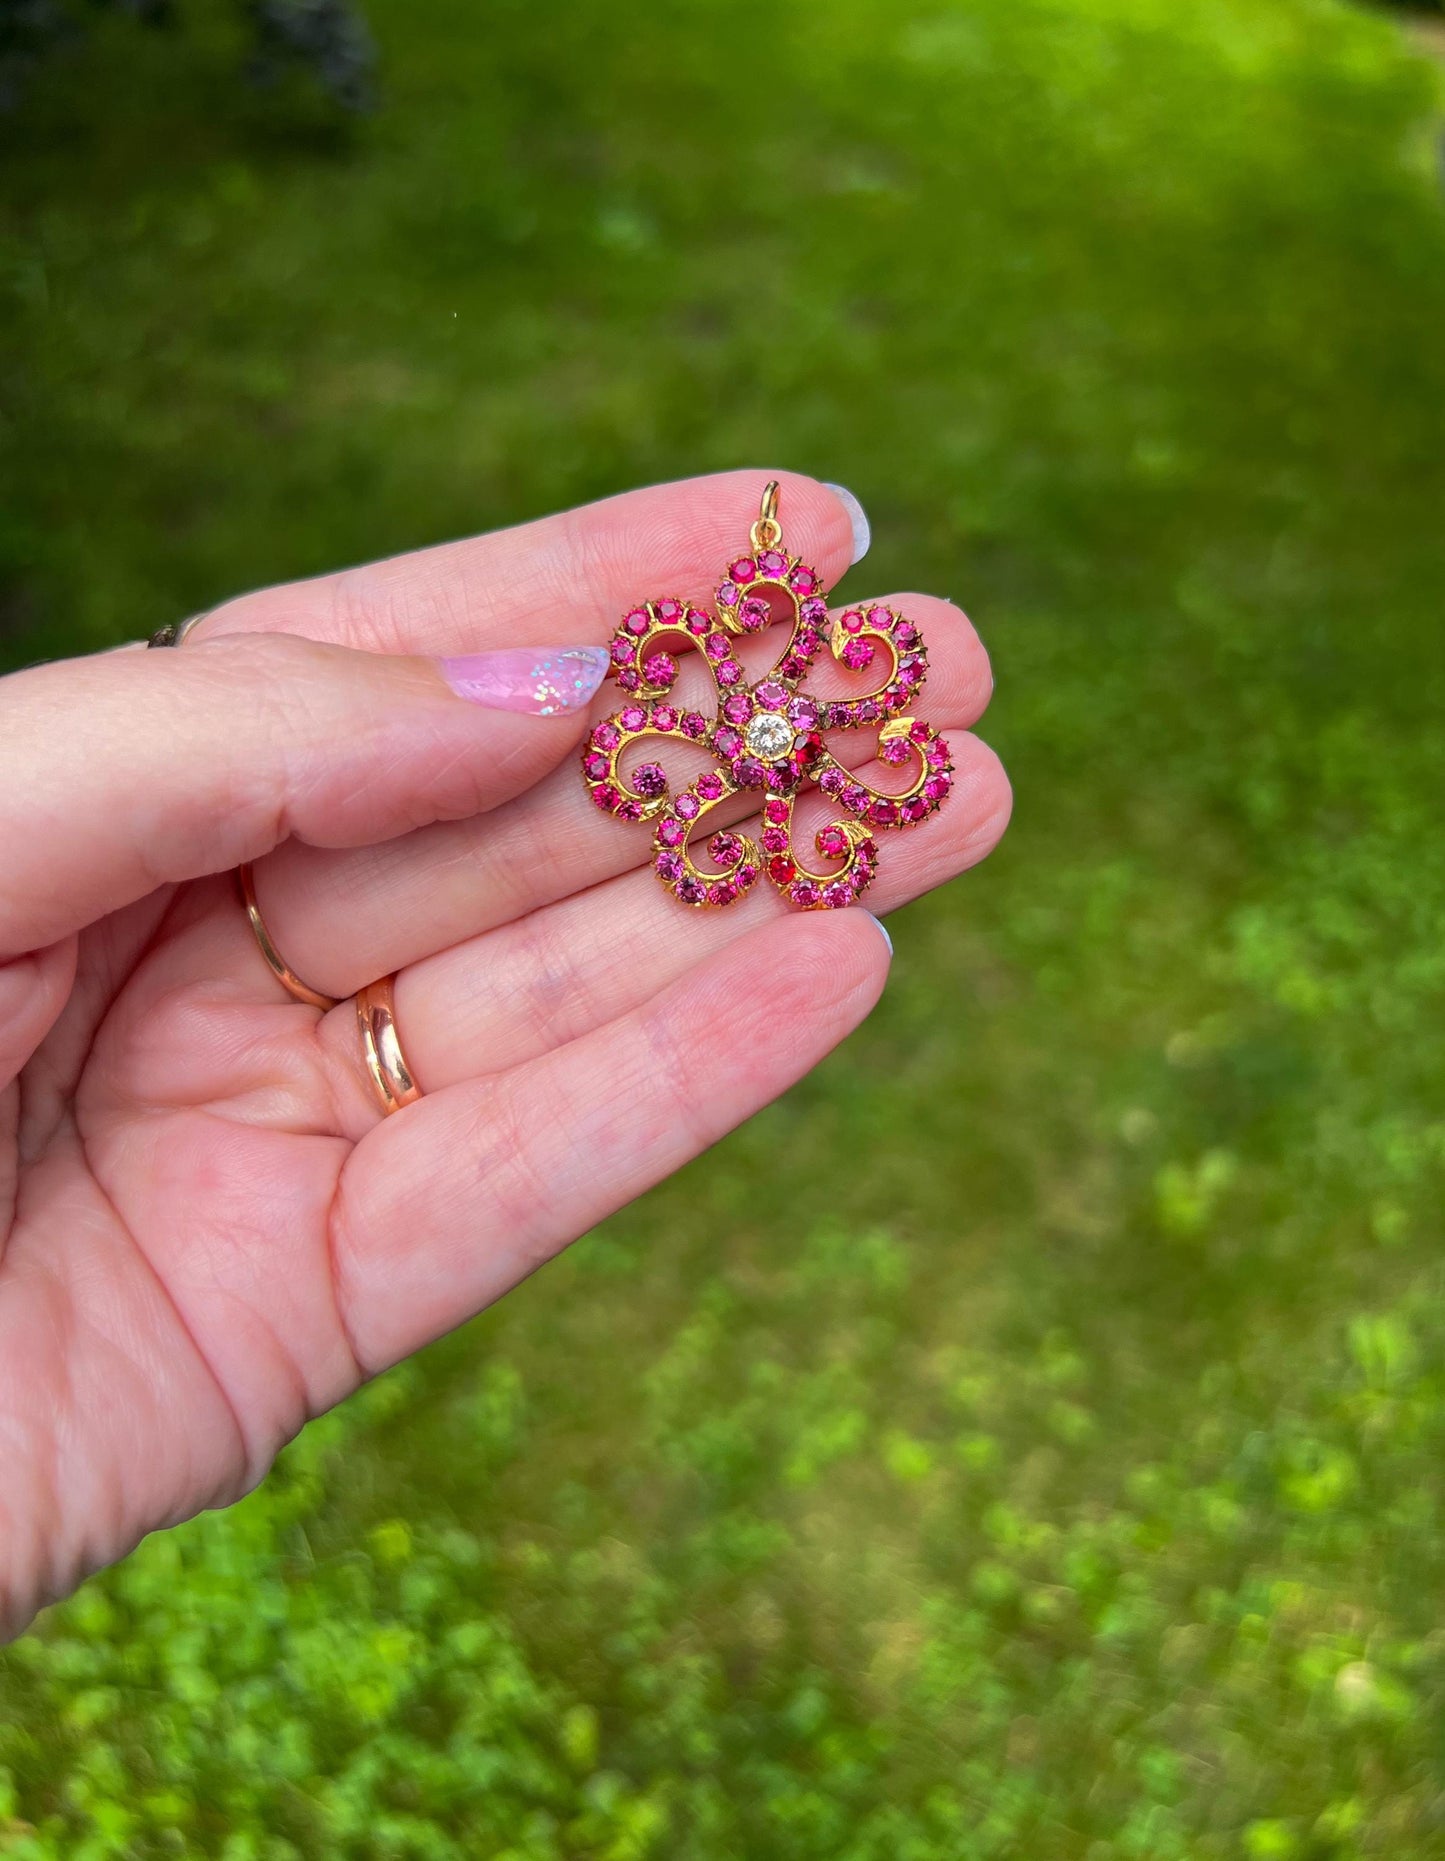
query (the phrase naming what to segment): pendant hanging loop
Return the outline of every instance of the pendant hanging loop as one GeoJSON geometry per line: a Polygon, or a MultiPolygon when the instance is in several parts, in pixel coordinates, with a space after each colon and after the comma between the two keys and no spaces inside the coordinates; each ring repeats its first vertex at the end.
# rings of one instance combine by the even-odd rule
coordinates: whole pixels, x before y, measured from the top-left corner
{"type": "Polygon", "coordinates": [[[782,531],[777,515],[781,487],[777,481],[770,481],[765,487],[761,497],[759,518],[751,526],[751,539],[754,550],[764,550],[776,548],[781,543],[782,531]]]}

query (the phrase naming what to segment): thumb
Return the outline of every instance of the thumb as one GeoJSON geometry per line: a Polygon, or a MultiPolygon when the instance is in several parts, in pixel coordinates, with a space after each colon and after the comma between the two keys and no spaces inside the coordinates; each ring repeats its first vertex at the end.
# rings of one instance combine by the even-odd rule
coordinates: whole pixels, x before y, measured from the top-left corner
{"type": "Polygon", "coordinates": [[[481,813],[536,783],[580,737],[585,709],[608,669],[602,647],[522,648],[447,660],[374,654],[277,634],[241,634],[191,642],[178,651],[113,653],[37,667],[0,680],[0,845],[4,850],[4,884],[0,899],[0,960],[48,946],[164,884],[221,871],[260,857],[289,836],[329,847],[370,844],[434,821],[481,813]]]}

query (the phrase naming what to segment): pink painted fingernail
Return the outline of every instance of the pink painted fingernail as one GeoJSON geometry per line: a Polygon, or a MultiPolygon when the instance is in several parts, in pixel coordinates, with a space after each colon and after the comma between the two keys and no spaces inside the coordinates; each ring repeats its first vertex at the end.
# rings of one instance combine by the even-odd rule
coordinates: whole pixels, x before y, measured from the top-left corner
{"type": "Polygon", "coordinates": [[[609,668],[609,654],[604,647],[568,646],[509,649],[442,659],[438,663],[445,682],[460,697],[482,706],[546,716],[570,714],[583,708],[599,688],[609,668]]]}

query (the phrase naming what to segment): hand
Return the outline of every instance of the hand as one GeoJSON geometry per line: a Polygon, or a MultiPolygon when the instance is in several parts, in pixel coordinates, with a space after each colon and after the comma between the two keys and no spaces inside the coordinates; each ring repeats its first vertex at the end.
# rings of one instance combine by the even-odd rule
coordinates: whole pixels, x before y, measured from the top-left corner
{"type": "MultiPolygon", "coordinates": [[[[574,755],[605,655],[582,652],[577,707],[539,717],[513,658],[488,664],[484,706],[456,694],[441,656],[487,650],[602,646],[625,606],[646,593],[706,596],[754,509],[761,475],[737,473],[638,492],[524,527],[240,599],[205,618],[177,651],[128,650],[25,670],[0,684],[0,1605],[6,1632],[153,1529],[244,1494],[307,1419],[501,1295],[573,1238],[701,1151],[802,1076],[867,1014],[884,984],[889,947],[865,911],[791,912],[767,885],[723,911],[693,912],[666,895],[649,870],[650,836],[590,807],[574,755]],[[365,1071],[351,1002],[324,1013],[290,999],[264,964],[238,902],[232,868],[251,860],[268,929],[298,976],[338,999],[395,970],[397,1024],[426,1097],[383,1122],[365,1071]]],[[[894,907],[985,856],[1005,827],[1009,790],[994,755],[967,733],[991,691],[986,656],[962,612],[937,598],[902,597],[933,653],[924,712],[949,732],[959,775],[950,807],[915,831],[888,839],[870,904],[894,907]]],[[[849,515],[825,486],[789,477],[782,503],[789,542],[834,582],[852,556],[849,515]]]]}

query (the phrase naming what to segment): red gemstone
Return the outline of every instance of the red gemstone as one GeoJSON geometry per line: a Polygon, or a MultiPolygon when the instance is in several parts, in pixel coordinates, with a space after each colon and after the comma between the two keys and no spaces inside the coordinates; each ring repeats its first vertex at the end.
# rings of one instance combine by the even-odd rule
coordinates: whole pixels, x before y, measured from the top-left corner
{"type": "Polygon", "coordinates": [[[945,798],[951,786],[951,777],[945,772],[941,771],[928,778],[924,785],[923,794],[930,802],[939,803],[945,798]]]}
{"type": "Polygon", "coordinates": [[[639,637],[647,633],[651,624],[649,615],[642,609],[632,611],[627,615],[623,624],[630,633],[639,637]]]}
{"type": "Polygon", "coordinates": [[[885,606],[879,605],[871,608],[868,613],[868,621],[870,625],[879,630],[886,631],[892,626],[893,616],[890,610],[885,606]]]}
{"type": "Polygon", "coordinates": [[[717,666],[716,675],[719,684],[728,687],[735,685],[741,681],[743,676],[742,668],[735,660],[728,660],[717,666]]]}
{"type": "Polygon", "coordinates": [[[614,812],[622,800],[616,788],[609,784],[604,784],[591,791],[593,802],[603,811],[614,812]]]}
{"type": "Polygon", "coordinates": [[[742,737],[738,731],[724,724],[715,731],[714,741],[716,748],[720,755],[730,760],[737,755],[742,745],[742,737]]]}
{"type": "Polygon", "coordinates": [[[759,876],[759,869],[757,865],[750,862],[739,867],[738,871],[733,876],[734,882],[740,889],[749,887],[755,883],[759,876]]]}
{"type": "Polygon", "coordinates": [[[744,585],[756,579],[757,569],[755,561],[750,558],[744,558],[732,563],[730,571],[730,575],[733,582],[744,585]]]}
{"type": "Polygon", "coordinates": [[[704,800],[718,800],[724,792],[725,785],[720,775],[715,771],[708,771],[699,777],[695,785],[698,793],[704,800]]]}
{"type": "Polygon", "coordinates": [[[919,637],[918,630],[914,624],[900,617],[895,622],[893,630],[895,640],[900,645],[906,647],[912,646],[919,637]]]}
{"type": "Polygon", "coordinates": [[[820,895],[819,889],[812,881],[801,880],[793,885],[790,894],[792,901],[801,908],[810,908],[816,904],[820,895]]]}
{"type": "Polygon", "coordinates": [[[730,652],[730,643],[726,634],[720,631],[716,631],[709,634],[705,641],[705,650],[709,657],[716,660],[727,658],[730,652]]]}
{"type": "Polygon", "coordinates": [[[731,903],[738,895],[737,888],[731,879],[726,878],[711,882],[707,888],[707,903],[714,905],[725,905],[731,903]]]}
{"type": "Polygon", "coordinates": [[[823,742],[821,734],[815,730],[804,732],[798,741],[794,757],[806,767],[816,761],[823,749],[823,742]]]}
{"type": "Polygon", "coordinates": [[[675,680],[678,670],[677,661],[668,653],[657,653],[649,656],[644,662],[643,670],[648,682],[657,686],[668,686],[675,680]]]}
{"type": "Polygon", "coordinates": [[[853,634],[861,632],[865,623],[862,613],[857,610],[848,610],[841,617],[841,625],[844,631],[853,634]]]}
{"type": "Polygon", "coordinates": [[[686,829],[681,821],[671,817],[666,817],[660,823],[657,829],[657,840],[663,847],[679,847],[686,841],[686,829]]]}
{"type": "Polygon", "coordinates": [[[786,824],[789,814],[789,805],[785,799],[769,796],[764,803],[764,819],[774,824],[786,824]]]}
{"type": "Polygon", "coordinates": [[[612,722],[604,722],[597,725],[592,734],[592,741],[599,749],[608,750],[616,747],[620,740],[620,733],[612,722]]]}
{"type": "Polygon", "coordinates": [[[727,697],[722,706],[722,714],[731,723],[740,725],[746,723],[751,713],[752,708],[751,701],[746,693],[733,693],[727,697]]]}
{"type": "Polygon", "coordinates": [[[904,820],[910,823],[915,823],[923,819],[930,811],[929,804],[921,795],[908,800],[901,805],[901,812],[904,820]]]}
{"type": "Polygon", "coordinates": [[[584,760],[584,771],[591,780],[603,780],[610,772],[610,758],[596,751],[587,754],[584,760]]]}
{"type": "Polygon", "coordinates": [[[767,861],[767,868],[770,878],[779,886],[789,885],[797,876],[797,869],[793,860],[785,855],[778,855],[767,861]]]}
{"type": "Polygon", "coordinates": [[[803,595],[811,594],[819,584],[814,571],[799,564],[788,577],[788,585],[796,593],[803,595]]]}
{"type": "Polygon", "coordinates": [[[631,663],[635,649],[631,641],[626,638],[616,638],[612,644],[610,654],[613,663],[618,666],[624,666],[631,663]]]}
{"type": "Polygon", "coordinates": [[[833,909],[851,905],[856,894],[846,881],[838,880],[830,884],[823,893],[824,902],[833,909]]]}
{"type": "Polygon", "coordinates": [[[683,615],[683,605],[674,598],[667,598],[656,603],[656,613],[659,620],[670,623],[675,622],[683,615]]]}
{"type": "Polygon", "coordinates": [[[879,825],[896,825],[899,818],[899,809],[896,801],[889,799],[882,799],[873,803],[869,810],[869,819],[879,825]]]}
{"type": "Polygon", "coordinates": [[[866,669],[872,662],[875,656],[875,647],[871,640],[863,638],[852,638],[847,641],[842,649],[841,660],[844,665],[851,670],[860,671],[866,669]]]}
{"type": "Polygon", "coordinates": [[[847,855],[850,843],[847,834],[839,827],[830,825],[820,829],[815,839],[818,851],[826,857],[835,858],[842,858],[847,855]]]}
{"type": "Polygon", "coordinates": [[[688,632],[700,636],[706,634],[713,624],[709,617],[700,610],[696,609],[690,609],[687,616],[686,624],[688,632]]]}
{"type": "Polygon", "coordinates": [[[910,727],[910,736],[913,741],[921,744],[927,742],[931,735],[930,726],[922,720],[914,720],[910,727]]]}
{"type": "Polygon", "coordinates": [[[742,840],[735,834],[725,831],[714,834],[709,843],[709,852],[713,860],[720,866],[731,866],[740,858],[743,850],[742,840]]]}
{"type": "Polygon", "coordinates": [[[948,767],[950,762],[948,745],[941,739],[935,739],[926,746],[925,759],[931,768],[938,769],[948,767]]]}

